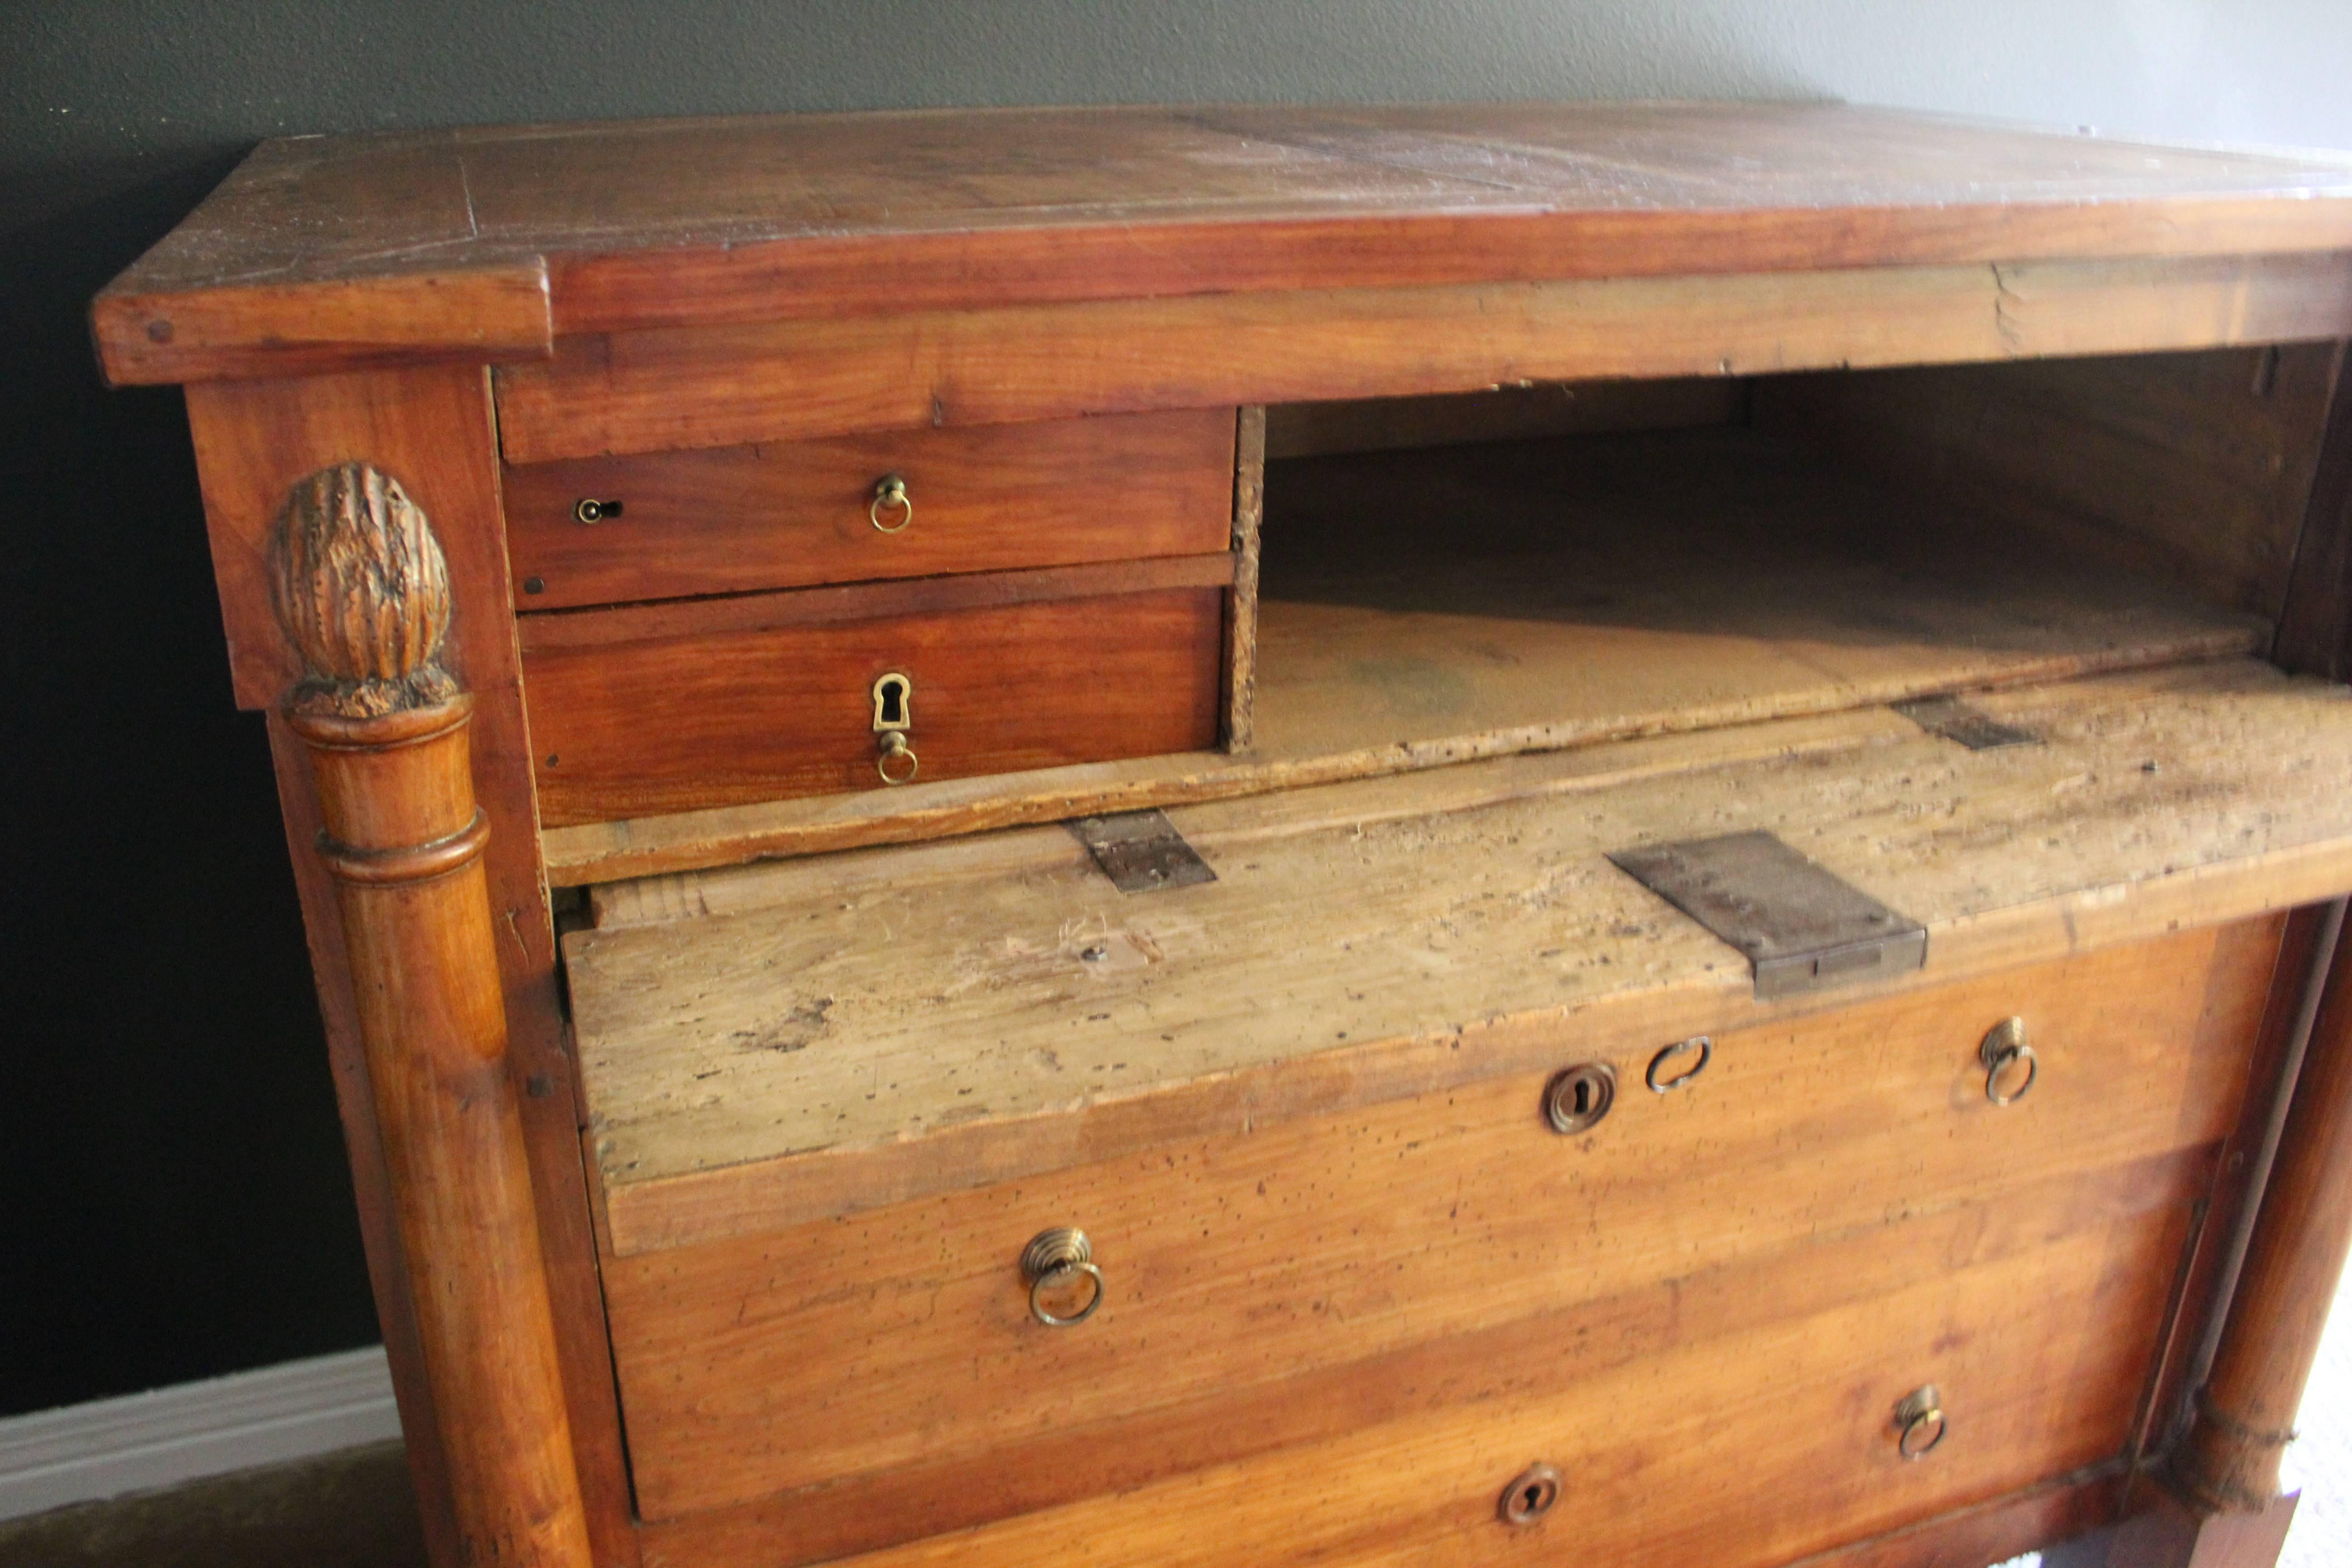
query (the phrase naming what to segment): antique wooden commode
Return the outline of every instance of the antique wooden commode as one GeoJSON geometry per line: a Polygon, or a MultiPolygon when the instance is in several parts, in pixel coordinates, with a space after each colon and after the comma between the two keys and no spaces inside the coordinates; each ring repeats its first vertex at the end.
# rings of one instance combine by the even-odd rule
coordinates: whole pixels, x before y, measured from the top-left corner
{"type": "Polygon", "coordinates": [[[586,1565],[1448,1563],[1969,1564],[2082,1536],[2071,1562],[2266,1563],[2291,1513],[2276,1468],[2352,1227],[2351,791],[2352,404],[2352,161],[2184,151],[1818,105],[1002,110],[518,128],[272,142],[95,303],[97,345],[113,382],[185,384],[238,700],[267,712],[404,1422],[440,1563],[586,1565]]]}

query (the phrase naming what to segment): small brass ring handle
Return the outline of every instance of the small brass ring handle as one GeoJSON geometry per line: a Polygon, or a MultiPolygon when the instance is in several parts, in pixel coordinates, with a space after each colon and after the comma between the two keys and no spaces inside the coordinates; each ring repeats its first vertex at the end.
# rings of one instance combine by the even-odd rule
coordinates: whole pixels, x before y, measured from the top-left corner
{"type": "Polygon", "coordinates": [[[594,526],[604,521],[623,515],[623,503],[618,500],[608,500],[591,498],[583,498],[575,501],[572,514],[576,521],[583,525],[594,526]]]}
{"type": "Polygon", "coordinates": [[[1948,1429],[1948,1421],[1941,1406],[1939,1391],[1933,1385],[1925,1385],[1906,1395],[1895,1407],[1895,1419],[1899,1430],[1897,1441],[1898,1452],[1906,1461],[1917,1461],[1941,1444],[1948,1429]]]}
{"type": "Polygon", "coordinates": [[[869,505],[869,518],[875,529],[887,534],[892,534],[901,531],[911,523],[913,513],[912,504],[904,476],[891,472],[877,481],[869,505]],[[894,510],[898,514],[896,522],[885,522],[885,510],[894,510]]]}
{"type": "Polygon", "coordinates": [[[900,785],[908,783],[916,776],[919,764],[918,756],[902,731],[887,731],[880,744],[880,754],[877,761],[877,773],[887,785],[900,785]],[[903,762],[903,770],[893,773],[894,763],[903,762]]]}
{"type": "Polygon", "coordinates": [[[1697,1036],[1663,1048],[1654,1057],[1645,1072],[1645,1083],[1653,1091],[1662,1094],[1685,1087],[1705,1070],[1711,1061],[1712,1045],[1710,1037],[1697,1036]],[[1671,1066],[1694,1053],[1697,1058],[1693,1064],[1679,1071],[1671,1071],[1671,1066]]]}
{"type": "Polygon", "coordinates": [[[1081,1229],[1059,1226],[1039,1233],[1023,1249],[1019,1266],[1028,1284],[1028,1308],[1033,1318],[1046,1328],[1072,1327],[1092,1316],[1103,1302],[1108,1289],[1103,1271],[1091,1259],[1091,1241],[1081,1229]],[[1062,1287],[1082,1274],[1093,1281],[1093,1289],[1085,1305],[1075,1312],[1060,1316],[1047,1310],[1043,1300],[1048,1289],[1062,1287]]]}
{"type": "Polygon", "coordinates": [[[2038,1058],[2029,1041],[2023,1018],[2014,1016],[1997,1024],[1982,1039],[1978,1058],[1986,1073],[1986,1096],[1994,1106],[2006,1106],[2024,1097],[2032,1088],[2038,1078],[2038,1058]],[[2002,1087],[2005,1079],[2013,1078],[2015,1068],[2021,1064],[2024,1069],[2023,1079],[2005,1092],[2002,1087]]]}

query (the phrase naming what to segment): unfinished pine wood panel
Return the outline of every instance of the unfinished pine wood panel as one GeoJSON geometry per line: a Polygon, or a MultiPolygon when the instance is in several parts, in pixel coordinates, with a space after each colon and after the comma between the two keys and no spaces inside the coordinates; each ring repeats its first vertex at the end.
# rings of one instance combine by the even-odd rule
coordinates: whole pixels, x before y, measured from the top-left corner
{"type": "MultiPolygon", "coordinates": [[[[2018,1245],[2010,1236],[1964,1240],[1919,1226],[1919,1243],[1948,1240],[1958,1249],[1937,1257],[1896,1247],[1819,1249],[1820,1270],[1696,1269],[1675,1294],[1688,1318],[1626,1362],[1605,1330],[1564,1333],[1546,1356],[1488,1368],[1480,1398],[1273,1452],[853,1559],[875,1568],[929,1563],[1225,1564],[1236,1540],[1279,1542],[1285,1553],[1344,1563],[1490,1563],[1504,1551],[1551,1563],[1770,1564],[2091,1466],[2116,1455],[2127,1431],[2191,1215],[2174,1206],[2018,1245]],[[1572,1506],[1517,1535],[1496,1519],[1497,1493],[1538,1456],[1562,1470],[1572,1506]],[[1895,1454],[1894,1403],[1926,1381],[1944,1391],[1952,1433],[1927,1461],[1907,1465],[1895,1454]]],[[[646,1532],[649,1563],[769,1561],[698,1538],[691,1523],[646,1532]]],[[[1674,1319],[1651,1301],[1649,1325],[1674,1319]]]]}
{"type": "Polygon", "coordinates": [[[2276,621],[2282,617],[2342,353],[2340,343],[2317,342],[2189,354],[2150,354],[2018,364],[1762,379],[1752,393],[1758,426],[1800,436],[1866,469],[1901,493],[2046,541],[2079,561],[2170,580],[2221,604],[2276,621]]]}
{"type": "Polygon", "coordinates": [[[516,603],[530,610],[835,583],[1202,553],[1228,548],[1235,415],[1227,409],[966,430],[912,431],[810,442],[509,467],[503,479],[516,603]],[[902,519],[894,506],[876,522],[876,485],[887,474],[902,478],[911,508],[902,519]],[[618,514],[584,526],[574,513],[583,498],[621,505],[618,514]]]}
{"type": "MultiPolygon", "coordinates": [[[[741,800],[888,788],[878,773],[873,686],[887,672],[910,679],[908,737],[923,776],[937,778],[1209,747],[1218,736],[1224,593],[1212,585],[1048,599],[993,607],[802,625],[581,642],[526,650],[523,662],[542,820],[557,825],[741,800]]],[[[626,619],[634,611],[593,612],[626,619]]]]}
{"type": "Polygon", "coordinates": [[[566,950],[609,1238],[624,1253],[992,1181],[1199,1136],[1557,1065],[1564,1026],[1596,1051],[1749,1025],[1791,1009],[1755,1002],[1747,961],[1607,863],[1606,853],[1645,843],[1765,827],[1930,931],[1927,983],[2327,897],[2352,881],[2352,804],[2335,784],[2352,758],[2352,707],[2338,691],[2246,661],[1979,695],[1984,711],[2042,734],[2042,744],[1972,752],[1882,711],[1852,716],[1862,743],[1677,773],[1640,769],[1643,743],[1186,808],[1170,816],[1219,875],[1217,883],[1123,899],[1067,837],[1016,877],[1002,860],[908,877],[844,878],[839,894],[716,917],[574,934],[566,950]]]}
{"type": "Polygon", "coordinates": [[[2352,256],[2330,254],[1984,266],[1236,294],[633,331],[559,340],[551,359],[501,368],[497,380],[503,452],[513,462],[824,437],[860,430],[1010,423],[1159,409],[1471,392],[1519,383],[1610,377],[1731,376],[1812,368],[1952,363],[2209,347],[2339,336],[2352,317],[2352,256]]]}
{"type": "MultiPolygon", "coordinates": [[[[1621,1100],[1592,1132],[1564,1141],[1539,1114],[1546,1073],[1508,1076],[1427,1096],[1141,1154],[760,1237],[608,1260],[605,1272],[640,1507],[654,1518],[901,1466],[991,1456],[1017,1470],[1036,1436],[1087,1426],[1107,1446],[1143,1446],[1171,1471],[1224,1457],[1214,1439],[1175,1449],[1155,1426],[1159,1411],[1216,1387],[1235,1411],[1340,1365],[1662,1283],[1703,1258],[1712,1267],[1884,1223],[1885,1190],[1852,1179],[1862,1169],[1899,1183],[1905,1214],[1922,1215],[2092,1169],[2151,1162],[2217,1143],[2232,1125],[2276,948],[2278,922],[2268,919],[1715,1038],[1712,1064],[1686,1089],[1664,1097],[1641,1090],[1648,1050],[1616,1056],[1621,1100]],[[1079,1331],[1035,1333],[1014,1259],[1030,1235],[1054,1222],[1083,1225],[1108,1275],[1106,1304],[1079,1331]],[[2033,1091],[2010,1108],[1989,1104],[1975,1052],[1987,1028],[2016,1014],[2046,1041],[2033,1091]],[[813,1429],[788,1420],[791,1411],[824,1411],[813,1429]]],[[[1576,1030],[1555,1037],[1560,1065],[1585,1058],[1576,1030]]]]}
{"type": "Polygon", "coordinates": [[[967,784],[922,784],[860,799],[786,804],[554,832],[547,839],[551,876],[572,883],[1323,783],[1545,748],[1837,710],[1944,691],[2267,648],[2269,623],[2203,604],[2189,590],[2071,561],[2054,545],[2019,545],[1966,512],[1906,497],[1790,442],[1736,429],[1702,430],[1336,458],[1271,465],[1255,643],[1252,750],[967,784]]]}

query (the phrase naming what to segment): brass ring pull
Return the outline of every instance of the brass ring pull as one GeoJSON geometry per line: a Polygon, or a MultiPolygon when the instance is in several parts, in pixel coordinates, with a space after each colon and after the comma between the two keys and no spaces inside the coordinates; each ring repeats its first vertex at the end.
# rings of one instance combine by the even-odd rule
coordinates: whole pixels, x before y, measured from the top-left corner
{"type": "Polygon", "coordinates": [[[1986,1073],[1986,1096],[1992,1105],[2006,1106],[2022,1098],[2032,1088],[2038,1077],[2038,1058],[2028,1040],[2026,1024],[2021,1017],[2012,1016],[2001,1021],[1987,1033],[1979,1046],[1979,1059],[1986,1073]],[[2021,1080],[2015,1080],[2015,1070],[2021,1064],[2024,1069],[2021,1080]],[[2014,1080],[2014,1087],[2004,1091],[2003,1080],[2014,1080]]]}
{"type": "Polygon", "coordinates": [[[887,731],[880,743],[880,753],[877,763],[877,772],[885,784],[890,785],[904,785],[915,777],[919,766],[919,758],[902,731],[887,731]],[[894,773],[893,764],[903,762],[903,769],[894,773]]]}
{"type": "Polygon", "coordinates": [[[1948,1432],[1948,1421],[1941,1405],[1939,1391],[1931,1384],[1913,1391],[1895,1405],[1895,1421],[1899,1430],[1897,1445],[1900,1457],[1906,1461],[1917,1461],[1940,1445],[1948,1432]]]}
{"type": "Polygon", "coordinates": [[[912,504],[904,476],[891,472],[877,481],[869,505],[869,518],[875,529],[887,534],[892,534],[901,531],[911,523],[913,512],[912,504]],[[885,510],[896,510],[898,517],[896,522],[885,522],[885,510]]]}
{"type": "Polygon", "coordinates": [[[1697,1036],[1664,1047],[1654,1057],[1645,1072],[1645,1083],[1654,1092],[1664,1094],[1686,1086],[1710,1065],[1712,1053],[1711,1037],[1697,1036]],[[1673,1065],[1696,1053],[1696,1062],[1679,1070],[1673,1070],[1673,1065]]]}
{"type": "Polygon", "coordinates": [[[1019,1265],[1028,1286],[1028,1307],[1033,1319],[1049,1328],[1067,1327],[1085,1321],[1101,1306],[1108,1289],[1102,1270],[1092,1261],[1090,1240],[1081,1229],[1059,1226],[1039,1233],[1024,1247],[1019,1265]],[[1056,1315],[1043,1304],[1046,1291],[1067,1284],[1081,1275],[1091,1279],[1093,1289],[1084,1306],[1071,1314],[1056,1315]]]}

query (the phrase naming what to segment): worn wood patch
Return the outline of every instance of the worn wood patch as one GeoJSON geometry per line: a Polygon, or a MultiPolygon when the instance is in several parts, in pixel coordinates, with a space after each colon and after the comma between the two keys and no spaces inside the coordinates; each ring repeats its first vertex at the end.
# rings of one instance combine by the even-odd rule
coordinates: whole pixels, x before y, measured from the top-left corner
{"type": "Polygon", "coordinates": [[[793,869],[782,902],[724,916],[576,933],[566,948],[611,1240],[624,1251],[806,1213],[988,1181],[1185,1136],[1406,1094],[1549,1062],[1561,1027],[1665,1038],[1774,1016],[1753,999],[1746,960],[1606,862],[1609,851],[1657,840],[1763,827],[1930,930],[1928,982],[2325,897],[2352,884],[2352,706],[2340,689],[2237,661],[1981,695],[1989,713],[2042,733],[2045,745],[1969,753],[1881,710],[1850,716],[1860,742],[1683,773],[1638,771],[1642,742],[1581,753],[1492,765],[1567,764],[1478,805],[1479,767],[1171,811],[1220,880],[1133,900],[1117,894],[1067,834],[1019,875],[1006,871],[1037,839],[925,848],[898,879],[888,851],[793,869]]]}

